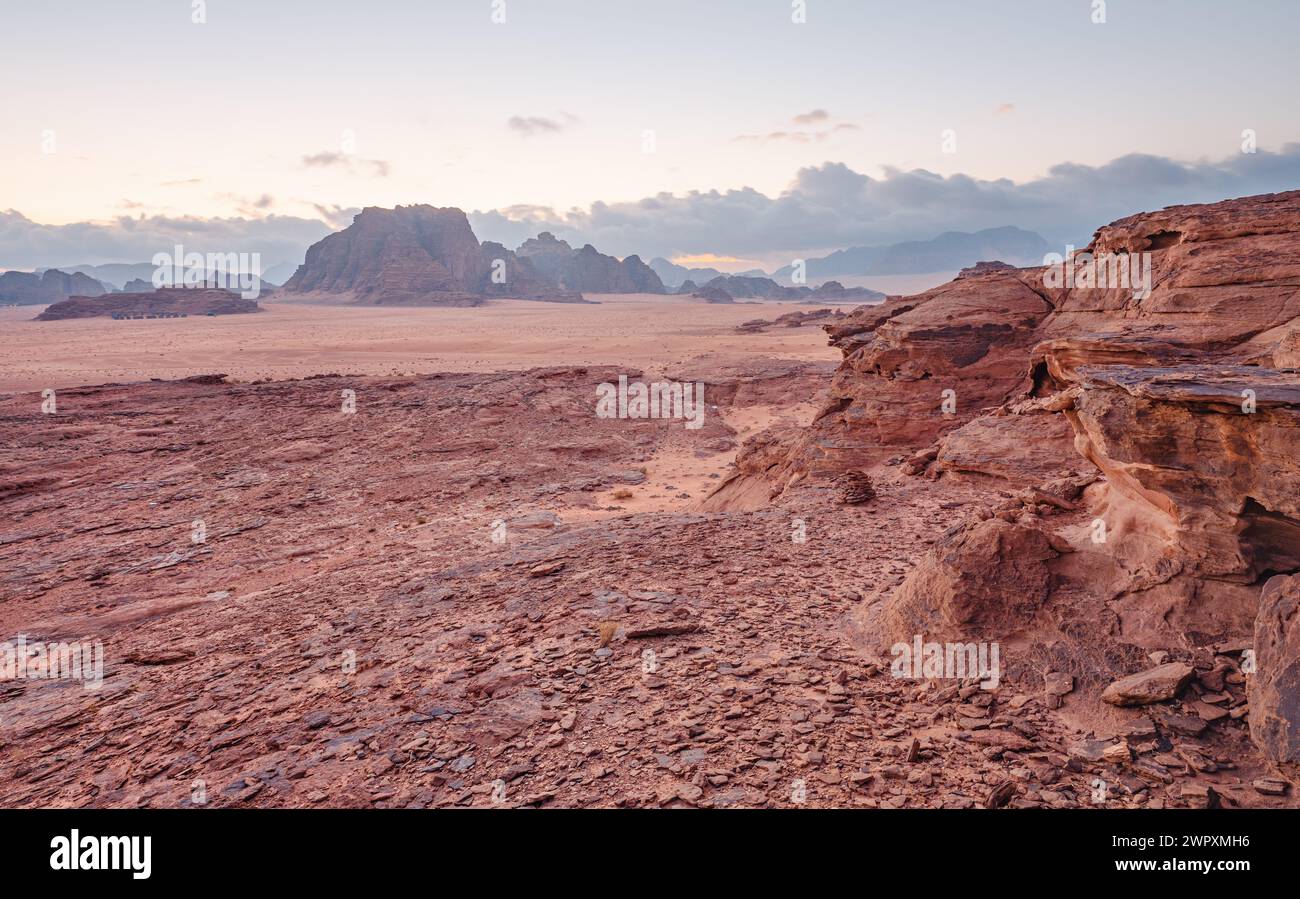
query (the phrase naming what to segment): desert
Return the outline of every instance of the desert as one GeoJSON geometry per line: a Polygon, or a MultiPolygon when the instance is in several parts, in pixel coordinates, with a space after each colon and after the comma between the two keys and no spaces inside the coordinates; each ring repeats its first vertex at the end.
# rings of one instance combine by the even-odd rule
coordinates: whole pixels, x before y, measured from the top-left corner
{"type": "Polygon", "coordinates": [[[1110,802],[1125,807],[1291,806],[1295,716],[1285,683],[1298,663],[1288,623],[1300,534],[1292,477],[1300,415],[1300,376],[1288,367],[1300,309],[1290,249],[1300,240],[1300,191],[1146,214],[1100,228],[1090,251],[1152,252],[1155,288],[1048,286],[1051,270],[985,262],[926,292],[814,315],[800,305],[693,304],[684,296],[612,294],[581,305],[494,299],[469,309],[271,304],[260,315],[156,321],[32,321],[11,324],[6,341],[5,454],[4,629],[50,641],[93,637],[108,653],[96,691],[54,682],[7,686],[2,798],[18,804],[187,806],[194,781],[213,805],[781,806],[797,779],[801,803],[867,807],[1088,807],[1103,782],[1110,802]],[[598,411],[601,388],[631,380],[700,385],[707,411],[696,423],[598,411]],[[116,335],[143,326],[155,362],[116,335]],[[1240,257],[1255,260],[1248,281],[1221,276],[1240,257]],[[757,308],[782,327],[741,328],[757,308]],[[954,652],[970,664],[946,687],[954,652]],[[30,753],[53,738],[58,753],[30,753]]]}
{"type": "Polygon", "coordinates": [[[29,889],[143,881],[163,887],[368,889],[442,880],[447,861],[507,889],[536,889],[564,876],[600,891],[659,860],[652,885],[771,889],[775,867],[808,875],[842,868],[911,891],[1122,882],[1139,872],[1199,873],[1215,891],[1241,891],[1250,873],[1284,879],[1294,866],[1285,825],[1300,808],[1300,136],[1289,86],[1300,83],[1300,6],[1263,0],[1224,12],[1211,1],[634,2],[69,2],[5,7],[0,172],[0,860],[29,889]]]}

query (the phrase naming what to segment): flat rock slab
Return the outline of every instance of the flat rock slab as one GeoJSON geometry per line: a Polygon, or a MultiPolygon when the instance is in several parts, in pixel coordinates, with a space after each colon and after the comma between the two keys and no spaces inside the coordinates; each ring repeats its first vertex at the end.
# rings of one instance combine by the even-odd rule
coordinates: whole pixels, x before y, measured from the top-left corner
{"type": "Polygon", "coordinates": [[[1106,688],[1102,695],[1103,701],[1118,706],[1141,706],[1173,699],[1190,681],[1195,672],[1193,666],[1178,662],[1171,662],[1118,680],[1106,688]]]}

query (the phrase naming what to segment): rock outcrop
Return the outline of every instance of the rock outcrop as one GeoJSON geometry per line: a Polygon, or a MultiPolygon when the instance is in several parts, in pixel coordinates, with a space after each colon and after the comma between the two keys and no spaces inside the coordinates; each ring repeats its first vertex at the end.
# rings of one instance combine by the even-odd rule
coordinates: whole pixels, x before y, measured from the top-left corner
{"type": "Polygon", "coordinates": [[[1267,582],[1261,594],[1254,632],[1255,670],[1249,681],[1250,730],[1254,741],[1264,754],[1292,781],[1300,782],[1300,576],[1277,576],[1267,582]]]}
{"type": "Polygon", "coordinates": [[[73,297],[50,306],[35,318],[39,321],[48,321],[100,317],[120,317],[197,316],[253,313],[262,311],[257,301],[243,298],[237,293],[213,288],[164,288],[154,291],[135,293],[112,293],[94,297],[73,297]]]}
{"type": "MultiPolygon", "coordinates": [[[[882,646],[909,633],[1021,642],[1022,662],[1068,672],[1096,688],[1140,669],[1149,652],[1194,658],[1201,681],[1218,683],[1244,663],[1234,655],[1253,643],[1264,662],[1251,704],[1252,730],[1263,752],[1280,764],[1296,760],[1295,651],[1286,596],[1277,578],[1300,572],[1300,296],[1300,191],[1134,215],[1099,230],[1085,253],[1056,267],[1022,269],[984,262],[937,289],[860,309],[824,327],[845,356],[831,383],[830,400],[804,433],[744,449],[717,496],[761,495],[755,479],[767,483],[771,497],[802,485],[829,484],[837,472],[861,468],[953,480],[988,490],[988,503],[967,512],[897,589],[883,597],[873,620],[882,646]]],[[[1193,699],[1197,726],[1242,716],[1193,699]]],[[[1240,701],[1203,686],[1219,703],[1240,701]]]]}
{"type": "Polygon", "coordinates": [[[536,269],[566,289],[589,293],[640,293],[663,294],[667,291],[658,275],[635,254],[621,260],[601,253],[588,243],[576,251],[565,241],[556,238],[549,232],[542,232],[537,237],[525,241],[516,252],[519,257],[532,263],[536,269]]]}
{"type": "Polygon", "coordinates": [[[458,209],[418,205],[386,209],[367,206],[348,228],[322,239],[308,249],[305,262],[276,295],[289,300],[375,305],[475,306],[492,296],[565,302],[582,302],[581,295],[564,289],[521,258],[498,244],[479,244],[464,213],[458,209]]]}
{"type": "Polygon", "coordinates": [[[84,274],[78,273],[66,273],[52,268],[41,273],[11,271],[0,273],[0,303],[22,305],[35,305],[56,303],[67,299],[71,296],[98,297],[106,293],[108,289],[100,282],[84,274]]]}

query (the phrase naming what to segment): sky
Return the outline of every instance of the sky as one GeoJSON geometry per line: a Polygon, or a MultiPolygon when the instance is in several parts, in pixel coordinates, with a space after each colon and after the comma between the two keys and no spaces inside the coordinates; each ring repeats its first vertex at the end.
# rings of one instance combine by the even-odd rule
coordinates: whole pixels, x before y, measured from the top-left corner
{"type": "Polygon", "coordinates": [[[0,8],[6,50],[0,57],[0,268],[146,259],[182,238],[204,252],[263,248],[264,262],[299,261],[306,244],[348,223],[359,207],[425,203],[466,209],[480,237],[514,245],[543,226],[607,252],[775,265],[792,253],[930,237],[944,230],[1015,225],[1038,230],[1052,242],[1084,239],[1106,220],[1157,206],[1300,186],[1300,126],[1294,92],[1300,81],[1300,4],[1290,0],[894,0],[367,0],[44,0],[37,4],[4,0],[0,8]],[[1245,130],[1253,130],[1256,154],[1241,152],[1245,130]]]}

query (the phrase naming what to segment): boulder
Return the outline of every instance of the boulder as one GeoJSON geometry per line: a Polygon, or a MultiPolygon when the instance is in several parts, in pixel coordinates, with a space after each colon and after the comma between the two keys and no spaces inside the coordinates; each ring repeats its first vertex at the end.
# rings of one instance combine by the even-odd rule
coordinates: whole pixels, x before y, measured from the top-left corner
{"type": "Polygon", "coordinates": [[[1255,671],[1248,679],[1249,723],[1252,739],[1267,759],[1275,763],[1289,779],[1300,782],[1300,575],[1274,576],[1266,584],[1261,595],[1254,633],[1255,671]]]}

